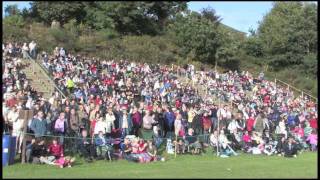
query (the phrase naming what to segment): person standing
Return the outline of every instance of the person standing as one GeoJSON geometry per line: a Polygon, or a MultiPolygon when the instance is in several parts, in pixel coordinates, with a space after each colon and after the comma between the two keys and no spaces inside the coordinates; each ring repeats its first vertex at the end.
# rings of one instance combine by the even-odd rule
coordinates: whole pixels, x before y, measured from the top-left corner
{"type": "Polygon", "coordinates": [[[41,137],[45,135],[46,134],[47,126],[46,128],[47,124],[47,123],[44,118],[44,113],[42,111],[38,111],[37,116],[35,116],[32,120],[31,125],[31,129],[34,133],[36,138],[39,137],[41,137]]]}
{"type": "Polygon", "coordinates": [[[133,130],[133,134],[136,136],[138,136],[139,130],[140,127],[142,122],[142,118],[141,114],[138,110],[137,107],[134,107],[133,109],[132,116],[133,130]]]}
{"type": "Polygon", "coordinates": [[[32,59],[29,54],[29,46],[28,48],[27,43],[24,43],[23,47],[22,48],[22,52],[24,60],[25,59],[32,59]]]}
{"type": "Polygon", "coordinates": [[[145,116],[143,118],[143,128],[141,132],[142,136],[144,137],[141,137],[148,140],[152,138],[152,132],[153,132],[152,128],[152,124],[155,123],[155,122],[152,115],[151,114],[150,110],[147,110],[145,116]]]}
{"type": "Polygon", "coordinates": [[[34,60],[36,57],[36,43],[33,41],[32,40],[29,44],[30,57],[31,56],[34,60]]]}
{"type": "Polygon", "coordinates": [[[109,137],[111,136],[111,133],[114,128],[115,130],[115,123],[114,123],[116,119],[114,114],[111,107],[110,109],[109,107],[108,111],[105,116],[106,128],[106,136],[109,137]]]}
{"type": "Polygon", "coordinates": [[[122,136],[124,137],[129,134],[130,131],[132,127],[132,123],[131,118],[126,109],[125,108],[120,116],[119,123],[120,127],[122,130],[122,136]]]}
{"type": "Polygon", "coordinates": [[[162,111],[162,108],[161,107],[157,107],[155,112],[153,114],[155,122],[156,122],[155,125],[158,131],[158,133],[155,133],[159,136],[158,137],[162,136],[161,137],[163,136],[164,123],[164,119],[162,111]]]}
{"type": "Polygon", "coordinates": [[[65,113],[63,112],[61,112],[58,119],[55,122],[54,128],[54,132],[56,136],[60,136],[60,139],[59,141],[62,145],[64,141],[64,140],[63,136],[65,135],[67,128],[67,121],[65,117],[65,113]]]}
{"type": "Polygon", "coordinates": [[[168,131],[170,134],[169,136],[171,137],[171,133],[173,132],[174,126],[174,122],[176,117],[175,116],[173,112],[170,108],[167,108],[166,111],[165,116],[164,114],[165,118],[165,124],[164,133],[164,137],[167,137],[168,131]]]}

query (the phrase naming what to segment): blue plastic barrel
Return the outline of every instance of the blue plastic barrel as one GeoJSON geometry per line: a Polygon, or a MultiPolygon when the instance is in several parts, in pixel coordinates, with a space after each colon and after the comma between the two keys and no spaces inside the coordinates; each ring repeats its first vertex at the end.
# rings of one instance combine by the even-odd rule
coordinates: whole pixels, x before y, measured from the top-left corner
{"type": "Polygon", "coordinates": [[[9,156],[10,140],[10,136],[8,135],[3,135],[2,150],[3,150],[2,157],[2,166],[7,166],[9,162],[9,156]]]}
{"type": "Polygon", "coordinates": [[[10,137],[10,141],[9,156],[9,165],[10,165],[14,164],[14,160],[16,153],[16,138],[18,137],[12,136],[10,137]]]}

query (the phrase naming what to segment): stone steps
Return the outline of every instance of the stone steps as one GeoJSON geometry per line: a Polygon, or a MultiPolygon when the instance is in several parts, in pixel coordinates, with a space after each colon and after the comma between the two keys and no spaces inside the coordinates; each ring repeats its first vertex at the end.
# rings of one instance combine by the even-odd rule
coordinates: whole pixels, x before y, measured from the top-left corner
{"type": "Polygon", "coordinates": [[[31,86],[40,93],[42,93],[44,98],[48,99],[49,98],[50,98],[55,89],[55,88],[52,82],[49,78],[43,71],[39,65],[33,61],[23,60],[22,61],[23,68],[22,70],[26,75],[26,76],[29,81],[31,86]]]}

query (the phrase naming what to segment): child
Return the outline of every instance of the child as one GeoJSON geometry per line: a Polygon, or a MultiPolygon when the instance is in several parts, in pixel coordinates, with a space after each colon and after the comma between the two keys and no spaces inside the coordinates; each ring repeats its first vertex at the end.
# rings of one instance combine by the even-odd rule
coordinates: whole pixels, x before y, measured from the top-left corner
{"type": "Polygon", "coordinates": [[[185,152],[185,145],[182,139],[179,139],[177,143],[177,148],[176,146],[177,150],[176,148],[178,154],[182,153],[183,155],[185,152]]]}
{"type": "Polygon", "coordinates": [[[148,140],[147,143],[148,143],[147,152],[151,158],[151,161],[158,161],[162,160],[160,161],[164,161],[166,160],[162,157],[158,155],[157,154],[157,149],[153,142],[150,140],[148,140]]]}
{"type": "Polygon", "coordinates": [[[138,141],[139,147],[138,153],[140,154],[140,161],[141,163],[150,162],[151,160],[151,156],[147,153],[147,149],[148,145],[149,144],[145,143],[143,139],[141,139],[138,141]]]}
{"type": "Polygon", "coordinates": [[[307,137],[306,141],[308,141],[311,145],[311,149],[312,151],[316,151],[317,149],[317,139],[318,139],[317,134],[314,129],[311,134],[307,137]]]}
{"type": "Polygon", "coordinates": [[[67,166],[68,168],[72,167],[72,164],[75,160],[74,156],[72,159],[70,156],[66,156],[66,157],[61,156],[59,159],[55,160],[55,165],[60,166],[58,167],[63,168],[67,166]]]}
{"type": "Polygon", "coordinates": [[[99,131],[98,136],[95,140],[95,141],[97,156],[101,159],[103,158],[103,154],[105,154],[104,148],[103,148],[106,144],[106,140],[104,136],[102,131],[99,131]]]}
{"type": "Polygon", "coordinates": [[[242,138],[243,142],[244,142],[243,147],[244,150],[247,151],[251,148],[252,141],[251,137],[248,132],[249,131],[245,131],[245,133],[242,138]]]}

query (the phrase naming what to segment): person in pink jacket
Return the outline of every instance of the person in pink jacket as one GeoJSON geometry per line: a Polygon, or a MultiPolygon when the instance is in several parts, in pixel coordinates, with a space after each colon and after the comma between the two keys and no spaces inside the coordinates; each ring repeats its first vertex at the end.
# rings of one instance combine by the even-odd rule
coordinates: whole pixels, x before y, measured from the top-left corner
{"type": "Polygon", "coordinates": [[[66,157],[61,156],[59,159],[55,160],[55,165],[59,166],[61,168],[67,167],[66,166],[70,168],[72,164],[75,160],[75,158],[71,158],[70,156],[66,156],[66,157]]]}
{"type": "Polygon", "coordinates": [[[317,133],[313,130],[311,134],[307,137],[306,141],[310,143],[312,148],[312,151],[316,151],[317,149],[317,139],[318,141],[317,133]]]}

